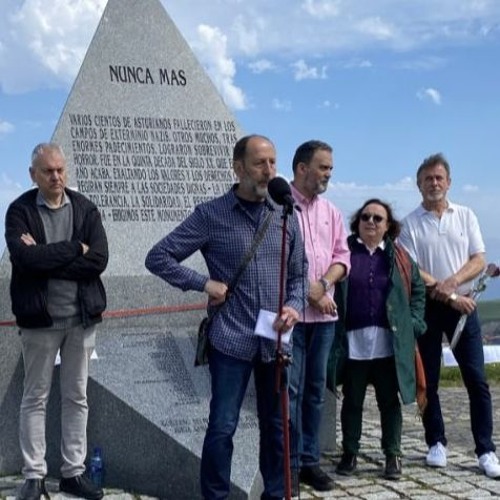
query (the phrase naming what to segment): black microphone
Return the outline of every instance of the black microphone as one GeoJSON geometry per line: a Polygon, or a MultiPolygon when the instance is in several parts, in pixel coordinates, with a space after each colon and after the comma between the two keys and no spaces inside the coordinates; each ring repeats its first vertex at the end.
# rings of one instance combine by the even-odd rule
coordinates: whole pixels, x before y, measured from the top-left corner
{"type": "Polygon", "coordinates": [[[295,207],[295,201],[292,195],[290,186],[286,180],[281,177],[275,177],[269,182],[268,186],[268,190],[269,194],[274,201],[279,205],[293,208],[294,207],[298,209],[298,207],[295,207]]]}

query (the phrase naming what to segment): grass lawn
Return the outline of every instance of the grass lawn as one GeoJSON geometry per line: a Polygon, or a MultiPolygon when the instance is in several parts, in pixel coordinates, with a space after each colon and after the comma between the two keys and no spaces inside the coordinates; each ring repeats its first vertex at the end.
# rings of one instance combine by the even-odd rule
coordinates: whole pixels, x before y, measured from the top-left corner
{"type": "MultiPolygon", "coordinates": [[[[445,387],[461,386],[463,384],[460,372],[458,367],[442,367],[441,370],[440,386],[445,387]]],[[[500,385],[500,363],[485,364],[486,375],[487,373],[487,379],[490,385],[500,385]]]]}
{"type": "Polygon", "coordinates": [[[493,301],[478,301],[478,311],[480,319],[483,323],[490,321],[500,321],[500,301],[497,300],[493,301]]]}

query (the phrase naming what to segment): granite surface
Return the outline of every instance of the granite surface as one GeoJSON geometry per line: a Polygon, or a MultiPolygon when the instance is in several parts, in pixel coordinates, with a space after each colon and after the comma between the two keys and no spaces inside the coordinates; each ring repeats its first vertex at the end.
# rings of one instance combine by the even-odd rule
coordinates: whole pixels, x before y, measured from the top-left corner
{"type": "MultiPolygon", "coordinates": [[[[150,496],[192,499],[198,496],[199,459],[208,415],[209,370],[193,366],[196,328],[203,314],[205,297],[201,294],[179,292],[148,273],[143,264],[148,249],[177,225],[191,212],[196,204],[225,192],[234,181],[231,165],[232,147],[242,131],[193,53],[158,0],[109,0],[52,137],[66,152],[70,185],[94,201],[100,210],[109,240],[110,262],[103,277],[108,297],[108,316],[98,330],[97,359],[91,362],[88,393],[90,410],[88,429],[89,451],[96,444],[103,448],[106,459],[106,487],[118,486],[150,496]]],[[[22,466],[17,437],[19,406],[22,393],[23,369],[17,328],[5,324],[11,319],[9,292],[10,262],[6,251],[0,262],[0,413],[0,474],[17,474],[22,466]]],[[[258,434],[255,413],[255,396],[250,388],[242,412],[240,425],[235,438],[232,498],[259,498],[261,487],[257,461],[258,434]]],[[[59,371],[56,367],[47,417],[47,458],[50,474],[58,477],[60,429],[59,371]]],[[[185,262],[202,273],[206,268],[199,253],[185,262]]]]}

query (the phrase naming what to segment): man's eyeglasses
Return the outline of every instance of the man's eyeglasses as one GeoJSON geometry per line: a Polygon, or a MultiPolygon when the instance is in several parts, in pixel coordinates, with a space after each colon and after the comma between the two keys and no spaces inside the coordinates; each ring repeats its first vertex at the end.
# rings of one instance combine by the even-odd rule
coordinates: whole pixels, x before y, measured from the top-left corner
{"type": "Polygon", "coordinates": [[[372,219],[375,224],[377,224],[381,223],[384,219],[384,217],[380,215],[376,214],[361,213],[360,218],[363,222],[368,222],[372,219]]]}

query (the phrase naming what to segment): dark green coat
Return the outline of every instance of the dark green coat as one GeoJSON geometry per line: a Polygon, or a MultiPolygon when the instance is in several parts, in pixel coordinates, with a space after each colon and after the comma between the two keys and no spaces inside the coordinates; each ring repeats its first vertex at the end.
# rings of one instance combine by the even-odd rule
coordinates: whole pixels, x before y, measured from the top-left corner
{"type": "MultiPolygon", "coordinates": [[[[403,403],[409,404],[415,401],[416,391],[415,366],[415,339],[426,331],[426,325],[424,321],[425,301],[425,286],[420,276],[417,265],[411,260],[411,296],[409,300],[395,260],[394,245],[390,239],[386,239],[385,254],[389,262],[390,283],[386,306],[386,311],[390,330],[392,333],[399,389],[403,403]]],[[[335,298],[338,309],[339,320],[336,324],[335,337],[328,364],[328,387],[334,391],[337,384],[342,384],[343,367],[347,358],[347,337],[345,327],[346,304],[349,285],[349,277],[347,279],[336,285],[335,298]]],[[[352,235],[347,238],[350,250],[357,237],[352,235]]]]}

